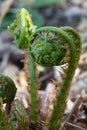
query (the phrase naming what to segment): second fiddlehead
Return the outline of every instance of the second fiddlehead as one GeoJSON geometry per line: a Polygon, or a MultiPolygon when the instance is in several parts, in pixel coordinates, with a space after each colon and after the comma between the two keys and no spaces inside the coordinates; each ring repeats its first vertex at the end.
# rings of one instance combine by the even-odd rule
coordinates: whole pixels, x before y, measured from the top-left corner
{"type": "Polygon", "coordinates": [[[20,48],[28,48],[29,38],[35,30],[36,26],[33,25],[31,17],[27,10],[23,8],[24,9],[22,9],[17,13],[17,17],[14,21],[9,27],[8,25],[8,31],[12,36],[13,34],[15,44],[20,48]]]}
{"type": "Polygon", "coordinates": [[[48,66],[61,65],[65,63],[68,63],[68,68],[66,76],[65,74],[64,82],[63,82],[59,92],[58,91],[57,98],[56,103],[55,103],[50,124],[50,130],[54,130],[59,129],[60,125],[61,125],[62,121],[63,114],[66,106],[66,102],[67,96],[69,91],[73,76],[74,76],[75,70],[77,66],[79,58],[81,51],[81,40],[79,34],[73,29],[69,27],[63,27],[59,28],[51,27],[43,27],[41,28],[36,30],[36,31],[33,35],[30,42],[30,50],[31,54],[35,61],[36,62],[44,66],[48,66]]]}
{"type": "Polygon", "coordinates": [[[0,96],[2,99],[4,104],[5,103],[11,103],[13,100],[15,96],[17,88],[16,87],[14,83],[8,76],[3,76],[5,75],[0,74],[0,96]]]}
{"type": "MultiPolygon", "coordinates": [[[[30,15],[27,10],[23,8],[24,9],[22,9],[18,12],[16,20],[14,20],[14,22],[9,26],[8,27],[8,32],[12,34],[13,35],[15,44],[18,46],[18,48],[27,49],[28,49],[29,43],[30,38],[31,36],[34,32],[36,28],[36,26],[34,26],[30,15]]],[[[31,113],[31,118],[34,120],[36,120],[37,114],[36,110],[37,102],[37,95],[35,93],[37,92],[33,90],[36,90],[35,74],[35,65],[33,60],[29,52],[28,51],[29,57],[29,74],[31,74],[27,77],[30,79],[30,84],[29,88],[30,87],[31,100],[31,104],[32,108],[31,111],[32,115],[31,113]]]]}

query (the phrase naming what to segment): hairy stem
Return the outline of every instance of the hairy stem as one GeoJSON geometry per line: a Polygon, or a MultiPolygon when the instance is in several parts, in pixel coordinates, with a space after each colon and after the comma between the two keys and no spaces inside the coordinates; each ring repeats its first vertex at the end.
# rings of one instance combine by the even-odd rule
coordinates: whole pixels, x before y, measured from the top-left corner
{"type": "Polygon", "coordinates": [[[1,111],[1,108],[0,110],[0,130],[11,130],[11,127],[10,129],[7,119],[6,121],[5,113],[1,111]]]}
{"type": "Polygon", "coordinates": [[[30,63],[30,87],[31,101],[31,119],[35,121],[36,121],[37,117],[37,111],[36,111],[38,103],[37,102],[37,90],[36,92],[37,88],[36,82],[35,71],[35,64],[34,60],[30,54],[29,61],[30,61],[29,65],[30,63]]]}
{"type": "MultiPolygon", "coordinates": [[[[79,43],[75,43],[75,41],[73,41],[72,36],[68,36],[65,32],[62,31],[62,35],[64,35],[70,47],[70,60],[69,64],[68,71],[65,78],[63,83],[58,94],[56,103],[54,107],[54,109],[51,120],[50,125],[50,130],[57,130],[57,129],[59,130],[60,126],[62,122],[63,114],[66,107],[66,101],[69,91],[73,76],[74,76],[75,70],[77,66],[79,58],[81,51],[81,41],[79,36],[76,31],[75,31],[71,28],[66,28],[65,26],[65,30],[67,31],[71,31],[71,33],[74,33],[76,38],[77,38],[78,42],[79,43]],[[56,125],[57,122],[57,127],[56,125]],[[75,45],[76,44],[78,45],[75,45]]],[[[64,29],[63,27],[62,29],[64,29]]]]}

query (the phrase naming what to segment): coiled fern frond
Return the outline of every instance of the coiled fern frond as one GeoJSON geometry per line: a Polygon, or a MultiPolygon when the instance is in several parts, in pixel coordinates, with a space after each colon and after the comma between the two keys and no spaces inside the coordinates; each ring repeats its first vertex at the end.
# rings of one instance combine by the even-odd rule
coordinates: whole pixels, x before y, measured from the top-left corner
{"type": "Polygon", "coordinates": [[[54,66],[61,65],[67,63],[68,63],[68,67],[67,72],[65,75],[65,77],[59,92],[57,94],[57,98],[56,103],[55,103],[53,112],[50,125],[50,130],[55,130],[59,129],[60,125],[62,121],[63,114],[66,106],[66,102],[67,96],[69,91],[73,76],[74,76],[75,70],[77,66],[79,59],[81,51],[81,40],[79,34],[73,28],[69,27],[62,27],[58,28],[54,27],[43,27],[38,29],[37,29],[33,35],[32,36],[30,42],[30,52],[34,60],[34,61],[43,66],[54,66]]]}
{"type": "Polygon", "coordinates": [[[17,17],[14,21],[9,27],[8,25],[8,31],[12,36],[13,34],[14,39],[14,43],[20,48],[28,48],[28,43],[30,42],[28,42],[31,35],[35,30],[36,26],[34,26],[32,21],[31,16],[27,10],[23,8],[24,9],[22,9],[17,13],[17,17]]]}

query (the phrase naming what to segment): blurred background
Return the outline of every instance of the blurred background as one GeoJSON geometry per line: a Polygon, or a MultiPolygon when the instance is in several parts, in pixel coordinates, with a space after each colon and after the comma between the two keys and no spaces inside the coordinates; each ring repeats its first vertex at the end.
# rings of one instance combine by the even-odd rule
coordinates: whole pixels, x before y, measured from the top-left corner
{"type": "MultiPolygon", "coordinates": [[[[11,77],[15,82],[18,88],[26,86],[26,84],[25,73],[23,69],[24,65],[21,61],[26,58],[25,57],[23,50],[21,50],[17,48],[12,44],[13,38],[13,37],[8,34],[7,30],[7,26],[11,23],[12,23],[16,16],[16,13],[22,8],[26,8],[30,13],[32,17],[33,22],[37,27],[38,28],[42,26],[46,26],[49,25],[58,27],[63,26],[70,26],[76,29],[79,33],[81,37],[82,41],[82,52],[78,66],[71,88],[69,96],[69,98],[73,101],[76,99],[77,95],[81,95],[83,97],[87,97],[87,0],[0,0],[0,73],[2,73],[11,77]]],[[[37,68],[39,72],[39,79],[41,83],[41,90],[45,90],[46,86],[50,81],[50,79],[53,79],[58,82],[61,80],[59,71],[57,66],[51,68],[49,67],[44,68],[40,66],[37,67],[37,68]]],[[[69,105],[69,107],[67,110],[71,109],[69,105]]],[[[86,111],[87,109],[87,104],[86,106],[86,111]]],[[[86,116],[86,120],[87,122],[87,118],[86,116]]]]}

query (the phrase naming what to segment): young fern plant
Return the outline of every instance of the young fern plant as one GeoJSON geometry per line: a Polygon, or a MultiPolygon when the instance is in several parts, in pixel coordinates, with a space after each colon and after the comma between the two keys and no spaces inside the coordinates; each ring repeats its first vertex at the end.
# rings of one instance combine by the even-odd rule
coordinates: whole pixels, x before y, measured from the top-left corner
{"type": "MultiPolygon", "coordinates": [[[[30,85],[31,103],[30,116],[30,120],[36,122],[36,125],[38,121],[37,116],[38,118],[37,108],[38,108],[37,95],[36,90],[37,92],[37,86],[35,76],[35,63],[39,64],[43,66],[55,66],[62,65],[67,63],[68,65],[67,73],[65,74],[63,83],[62,84],[60,87],[60,89],[57,93],[57,98],[54,104],[54,107],[51,119],[49,124],[49,130],[59,130],[61,125],[64,111],[66,107],[66,102],[70,87],[76,68],[77,67],[81,51],[81,40],[79,35],[77,31],[70,27],[60,27],[60,28],[48,26],[46,27],[42,27],[38,29],[35,28],[37,27],[33,25],[31,18],[26,9],[20,9],[22,10],[18,13],[17,18],[8,28],[9,32],[10,32],[13,34],[15,43],[19,48],[26,49],[29,51],[29,63],[30,81],[30,85]]],[[[20,112],[19,110],[20,106],[19,108],[16,101],[15,106],[16,104],[16,111],[18,112],[14,112],[13,117],[16,116],[16,120],[22,125],[23,123],[23,119],[22,122],[20,118],[18,115],[24,111],[24,109],[20,109],[20,112]]],[[[26,127],[26,120],[25,122],[25,126],[24,124],[22,129],[22,127],[18,127],[21,128],[20,130],[28,129],[28,127],[26,127]]],[[[14,125],[13,119],[11,117],[12,121],[11,119],[14,129],[15,130],[16,129],[17,130],[14,125]]],[[[28,123],[28,121],[27,116],[22,114],[22,118],[24,116],[28,123]]],[[[1,77],[0,77],[1,80],[3,78],[1,77]]],[[[0,97],[2,97],[1,94],[0,97]]]]}
{"type": "Polygon", "coordinates": [[[25,10],[24,8],[20,10],[17,15],[17,19],[15,20],[14,21],[9,27],[8,25],[8,31],[12,36],[13,34],[14,40],[14,42],[18,48],[24,49],[28,50],[29,56],[29,69],[30,75],[28,76],[30,79],[30,87],[29,85],[30,89],[28,89],[32,92],[30,92],[31,98],[31,107],[32,105],[31,114],[31,119],[35,121],[37,118],[37,114],[36,110],[37,106],[37,95],[35,90],[37,90],[36,86],[35,69],[35,65],[34,61],[31,56],[31,54],[30,54],[28,49],[29,45],[29,41],[31,36],[34,32],[36,28],[35,24],[34,26],[31,18],[31,16],[26,9],[25,10]]]}
{"type": "Polygon", "coordinates": [[[65,75],[65,77],[61,87],[60,86],[60,91],[58,91],[57,96],[56,103],[55,101],[54,109],[52,115],[52,117],[50,123],[50,130],[59,130],[60,126],[62,122],[63,114],[66,107],[66,102],[67,96],[69,92],[71,83],[77,66],[78,64],[79,59],[81,51],[81,47],[82,45],[80,37],[78,33],[73,28],[69,27],[62,27],[58,28],[54,27],[43,27],[38,29],[37,29],[33,35],[32,36],[30,42],[30,52],[34,60],[39,64],[43,66],[56,66],[61,65],[67,63],[68,63],[68,67],[67,72],[65,75]]]}
{"type": "Polygon", "coordinates": [[[31,16],[27,10],[23,8],[24,9],[22,9],[17,13],[17,17],[9,27],[8,25],[8,31],[12,36],[13,34],[14,40],[14,42],[18,48],[28,48],[29,39],[33,32],[34,32],[36,28],[37,27],[33,25],[32,21],[31,16]]]}

